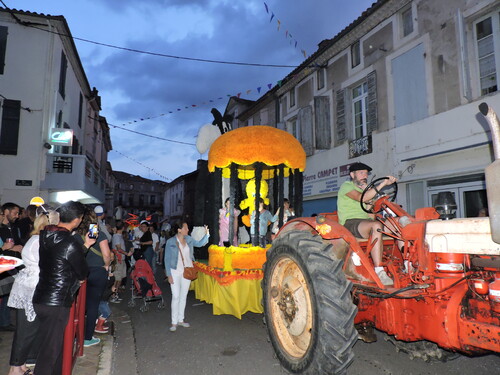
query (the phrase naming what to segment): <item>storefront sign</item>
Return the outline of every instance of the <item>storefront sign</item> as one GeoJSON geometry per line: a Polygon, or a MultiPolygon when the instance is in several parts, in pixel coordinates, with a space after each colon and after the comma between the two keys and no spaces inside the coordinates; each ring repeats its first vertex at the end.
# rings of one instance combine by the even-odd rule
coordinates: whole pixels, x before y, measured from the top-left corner
{"type": "Polygon", "coordinates": [[[338,191],[340,184],[346,181],[344,177],[349,175],[348,170],[349,165],[343,165],[339,167],[337,166],[314,171],[315,170],[307,170],[307,173],[304,173],[303,190],[303,197],[315,196],[316,195],[332,193],[338,191]]]}
{"type": "Polygon", "coordinates": [[[51,128],[49,134],[49,143],[55,145],[72,146],[73,136],[73,130],[69,129],[61,128],[51,128]]]}

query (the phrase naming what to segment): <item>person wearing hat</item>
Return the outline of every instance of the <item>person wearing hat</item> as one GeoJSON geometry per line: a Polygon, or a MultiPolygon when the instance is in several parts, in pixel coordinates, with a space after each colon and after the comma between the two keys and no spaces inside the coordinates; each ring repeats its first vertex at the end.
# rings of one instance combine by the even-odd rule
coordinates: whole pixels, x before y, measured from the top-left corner
{"type": "Polygon", "coordinates": [[[104,210],[102,206],[99,205],[94,207],[94,211],[97,216],[98,222],[99,232],[102,232],[106,237],[110,244],[112,240],[112,236],[109,232],[104,221],[105,215],[104,210]]]}
{"type": "MultiPolygon", "coordinates": [[[[368,175],[372,168],[363,163],[357,162],[350,165],[349,169],[351,180],[344,182],[339,189],[337,202],[338,210],[339,223],[343,225],[357,238],[368,238],[372,232],[372,239],[376,241],[371,252],[372,259],[375,267],[375,271],[384,285],[392,285],[393,281],[387,274],[381,265],[382,257],[382,233],[378,230],[382,228],[382,224],[378,221],[374,219],[372,215],[362,210],[360,203],[362,193],[368,184],[368,175]]],[[[378,191],[383,188],[396,182],[396,178],[392,176],[387,176],[387,179],[383,181],[377,187],[378,191]]],[[[364,202],[370,201],[377,193],[376,189],[372,188],[365,193],[364,202]]]]}

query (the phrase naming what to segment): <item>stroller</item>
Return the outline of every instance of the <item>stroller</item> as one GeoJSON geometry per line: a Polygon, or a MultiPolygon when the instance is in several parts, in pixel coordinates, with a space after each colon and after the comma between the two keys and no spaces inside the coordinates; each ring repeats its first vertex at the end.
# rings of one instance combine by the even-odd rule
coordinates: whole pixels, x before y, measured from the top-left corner
{"type": "Polygon", "coordinates": [[[163,309],[165,305],[161,290],[157,284],[150,266],[145,259],[140,259],[136,261],[130,274],[131,282],[131,299],[127,305],[133,308],[136,304],[135,299],[142,299],[143,303],[140,308],[141,313],[149,310],[149,304],[158,300],[157,309],[163,309]]]}

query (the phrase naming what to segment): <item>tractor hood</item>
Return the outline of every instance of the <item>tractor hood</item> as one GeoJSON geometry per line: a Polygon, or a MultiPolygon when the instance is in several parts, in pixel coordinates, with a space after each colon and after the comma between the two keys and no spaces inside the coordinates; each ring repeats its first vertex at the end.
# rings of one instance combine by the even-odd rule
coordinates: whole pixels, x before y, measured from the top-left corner
{"type": "Polygon", "coordinates": [[[491,255],[500,255],[500,244],[493,242],[491,233],[490,220],[487,216],[483,218],[465,218],[446,220],[435,220],[429,221],[426,225],[426,232],[425,239],[431,252],[446,253],[455,253],[491,255]]]}

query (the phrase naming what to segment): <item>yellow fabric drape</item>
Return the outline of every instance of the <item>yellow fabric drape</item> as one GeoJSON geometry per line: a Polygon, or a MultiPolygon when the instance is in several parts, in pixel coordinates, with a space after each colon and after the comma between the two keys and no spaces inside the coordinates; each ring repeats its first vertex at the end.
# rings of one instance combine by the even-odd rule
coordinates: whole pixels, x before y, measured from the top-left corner
{"type": "Polygon", "coordinates": [[[228,285],[222,286],[212,277],[202,272],[198,272],[198,278],[191,283],[190,289],[195,291],[195,297],[198,299],[213,305],[213,314],[218,315],[227,314],[232,315],[239,319],[245,312],[263,313],[262,298],[261,279],[249,280],[242,279],[236,280],[228,285]]]}

